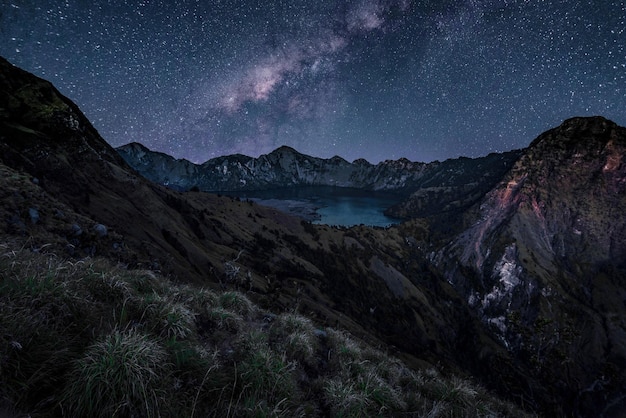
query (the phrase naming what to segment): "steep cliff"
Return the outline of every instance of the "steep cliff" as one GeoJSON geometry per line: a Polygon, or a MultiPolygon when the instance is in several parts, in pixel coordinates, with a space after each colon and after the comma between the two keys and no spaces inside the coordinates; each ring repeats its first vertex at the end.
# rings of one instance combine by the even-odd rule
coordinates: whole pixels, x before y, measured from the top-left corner
{"type": "Polygon", "coordinates": [[[446,272],[448,279],[465,298],[485,324],[491,327],[507,348],[537,381],[537,385],[524,389],[549,398],[567,398],[572,406],[566,413],[603,414],[609,416],[624,407],[626,351],[626,220],[624,216],[626,205],[626,130],[601,117],[570,119],[534,140],[507,175],[465,218],[467,228],[438,253],[436,259],[446,272]],[[593,405],[604,408],[596,411],[593,405]]]}

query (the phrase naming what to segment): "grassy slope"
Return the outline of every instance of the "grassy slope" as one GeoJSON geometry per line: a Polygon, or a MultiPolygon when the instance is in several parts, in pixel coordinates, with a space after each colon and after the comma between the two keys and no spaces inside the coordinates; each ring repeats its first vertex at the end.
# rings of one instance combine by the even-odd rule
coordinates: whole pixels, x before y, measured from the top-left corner
{"type": "MultiPolygon", "coordinates": [[[[216,291],[198,285],[174,283],[149,269],[127,269],[128,248],[122,258],[113,249],[122,237],[112,232],[99,236],[95,221],[74,211],[48,194],[29,176],[0,164],[0,189],[3,193],[0,214],[5,221],[0,243],[0,414],[40,416],[376,416],[520,416],[521,412],[472,383],[456,377],[444,377],[431,368],[418,371],[343,331],[320,325],[290,309],[278,315],[254,305],[246,294],[232,290],[238,283],[225,283],[226,290],[216,291]],[[68,256],[68,247],[89,248],[108,257],[68,256]],[[37,217],[29,209],[37,209],[37,217]]],[[[322,230],[318,245],[327,246],[332,239],[322,230]]]]}
{"type": "Polygon", "coordinates": [[[216,292],[191,285],[176,285],[148,270],[128,270],[113,265],[106,259],[61,260],[54,253],[38,252],[4,243],[0,248],[0,351],[0,399],[12,413],[27,412],[33,416],[231,416],[476,416],[521,416],[521,412],[491,396],[471,382],[453,377],[446,379],[433,370],[415,371],[381,351],[366,345],[346,333],[329,328],[319,329],[310,319],[295,313],[272,314],[257,307],[242,293],[231,291],[216,292]]]}

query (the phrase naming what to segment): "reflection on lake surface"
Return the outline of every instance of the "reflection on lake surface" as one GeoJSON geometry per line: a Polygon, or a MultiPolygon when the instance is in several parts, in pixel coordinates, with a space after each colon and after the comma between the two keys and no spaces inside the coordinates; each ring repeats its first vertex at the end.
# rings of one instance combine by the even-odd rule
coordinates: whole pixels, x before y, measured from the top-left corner
{"type": "Polygon", "coordinates": [[[255,201],[260,204],[273,207],[291,213],[318,224],[338,225],[342,226],[365,225],[383,227],[398,223],[398,219],[388,217],[383,214],[384,210],[403,200],[404,196],[387,192],[366,191],[359,189],[343,188],[327,186],[304,186],[261,191],[222,193],[227,195],[255,201]]]}

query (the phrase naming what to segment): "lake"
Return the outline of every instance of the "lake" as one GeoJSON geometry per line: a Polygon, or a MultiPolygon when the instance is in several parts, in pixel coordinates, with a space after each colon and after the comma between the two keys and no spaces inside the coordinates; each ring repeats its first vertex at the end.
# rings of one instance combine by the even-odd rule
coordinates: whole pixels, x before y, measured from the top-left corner
{"type": "Polygon", "coordinates": [[[317,224],[345,226],[363,225],[384,227],[401,222],[400,220],[383,215],[384,210],[403,200],[404,196],[388,192],[366,191],[359,189],[343,188],[328,186],[302,186],[261,191],[241,192],[230,192],[222,194],[249,200],[293,214],[317,224]]]}

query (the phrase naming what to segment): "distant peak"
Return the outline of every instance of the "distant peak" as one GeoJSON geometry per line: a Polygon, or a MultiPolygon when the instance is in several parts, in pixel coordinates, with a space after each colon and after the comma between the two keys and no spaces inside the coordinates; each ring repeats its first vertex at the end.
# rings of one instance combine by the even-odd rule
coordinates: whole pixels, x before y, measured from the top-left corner
{"type": "Polygon", "coordinates": [[[362,158],[359,158],[353,161],[354,166],[355,165],[371,165],[366,159],[362,158]]]}
{"type": "Polygon", "coordinates": [[[336,155],[332,157],[328,160],[335,162],[348,162],[345,159],[337,155],[336,155]]]}
{"type": "Polygon", "coordinates": [[[271,152],[271,154],[278,153],[283,153],[300,154],[298,151],[291,147],[284,145],[283,145],[271,152]]]}
{"type": "Polygon", "coordinates": [[[595,116],[591,117],[576,117],[565,120],[558,128],[562,131],[577,132],[583,132],[600,133],[616,127],[618,125],[612,121],[601,116],[595,116]]]}

